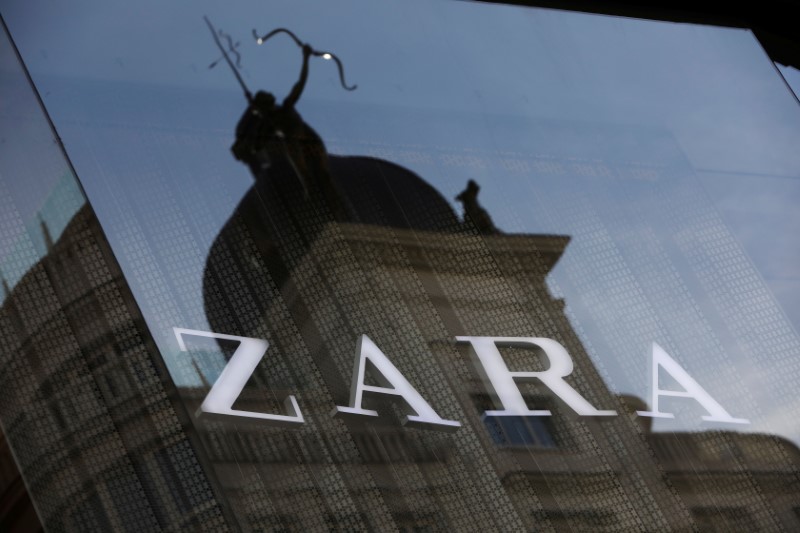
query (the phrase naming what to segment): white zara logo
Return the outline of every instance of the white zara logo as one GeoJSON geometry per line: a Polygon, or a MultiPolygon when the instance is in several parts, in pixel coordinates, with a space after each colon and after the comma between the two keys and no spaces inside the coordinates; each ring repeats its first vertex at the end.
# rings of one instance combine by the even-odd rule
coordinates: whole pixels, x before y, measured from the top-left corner
{"type": "MultiPolygon", "coordinates": [[[[456,341],[470,346],[470,353],[498,409],[484,412],[484,416],[496,417],[511,416],[551,416],[550,410],[530,410],[517,385],[518,381],[539,380],[578,414],[584,416],[617,416],[617,411],[597,409],[563,379],[572,373],[574,363],[565,348],[553,339],[534,337],[500,337],[458,336],[456,341]],[[518,372],[509,370],[500,352],[500,347],[539,348],[548,357],[549,367],[543,371],[518,372]]],[[[336,417],[379,417],[379,412],[362,407],[364,393],[399,396],[415,412],[402,420],[405,426],[453,432],[462,427],[460,422],[442,418],[369,337],[363,335],[357,340],[349,406],[335,406],[330,415],[336,417]],[[367,360],[376,371],[374,378],[380,385],[366,385],[365,378],[367,360]]],[[[284,401],[284,415],[235,410],[232,406],[269,347],[267,340],[173,327],[181,351],[187,351],[183,336],[197,336],[225,340],[238,341],[239,345],[195,414],[200,418],[218,418],[223,420],[258,421],[277,426],[296,427],[306,422],[294,395],[289,395],[284,401]]],[[[653,343],[651,379],[652,411],[636,411],[641,417],[674,418],[674,414],[661,411],[659,405],[660,397],[676,397],[693,399],[709,413],[701,418],[706,421],[749,425],[749,420],[733,417],[658,344],[653,343]],[[666,390],[658,387],[661,370],[671,376],[684,390],[666,390]]]]}

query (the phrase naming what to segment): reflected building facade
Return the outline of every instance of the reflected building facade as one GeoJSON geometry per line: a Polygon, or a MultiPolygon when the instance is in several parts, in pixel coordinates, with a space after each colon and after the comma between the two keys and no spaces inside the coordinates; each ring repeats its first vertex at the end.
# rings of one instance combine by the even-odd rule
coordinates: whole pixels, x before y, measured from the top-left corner
{"type": "MultiPolygon", "coordinates": [[[[249,315],[238,299],[235,310],[206,292],[213,329],[269,339],[270,349],[236,405],[237,409],[277,413],[283,396],[295,393],[308,423],[294,430],[219,422],[164,424],[160,421],[196,411],[214,379],[196,365],[205,386],[173,389],[157,380],[152,353],[143,348],[141,330],[119,273],[106,265],[95,217],[84,207],[48,251],[48,255],[11,290],[0,311],[5,331],[25,335],[4,337],[5,364],[29,375],[29,393],[4,406],[3,423],[16,442],[37,434],[17,455],[42,520],[49,529],[223,528],[227,518],[241,529],[274,531],[339,530],[565,529],[587,531],[717,528],[745,524],[751,529],[791,528],[794,523],[800,454],[795,446],[777,437],[721,432],[658,434],[632,412],[646,407],[640,399],[612,395],[583,349],[563,312],[563,302],[551,297],[543,279],[562,254],[570,238],[552,235],[480,235],[467,221],[449,233],[350,223],[329,223],[305,250],[279,289],[270,279],[267,259],[253,255],[246,261],[240,252],[257,249],[245,230],[232,233],[240,213],[235,214],[214,249],[233,233],[245,239],[229,249],[231,263],[248,266],[224,277],[230,295],[245,286],[268,286],[245,329],[238,320],[249,315]],[[543,332],[567,346],[576,364],[570,380],[591,403],[620,412],[619,418],[595,419],[577,416],[544,386],[522,389],[530,407],[551,409],[553,417],[483,417],[483,412],[496,406],[454,336],[468,332],[489,333],[510,323],[543,332]],[[403,402],[371,402],[385,416],[362,423],[330,418],[331,406],[346,404],[356,331],[366,331],[441,414],[464,425],[455,435],[400,426],[403,402]],[[33,331],[22,329],[32,308],[52,311],[33,331]],[[67,333],[72,349],[56,352],[61,365],[46,365],[67,333]],[[334,492],[343,496],[338,509],[327,503],[334,492]],[[169,409],[166,390],[178,392],[169,409]]],[[[541,355],[529,350],[504,351],[510,368],[531,369],[543,363],[541,355]]],[[[221,258],[209,255],[209,274],[221,258]]]]}
{"type": "MultiPolygon", "coordinates": [[[[726,481],[715,480],[688,504],[674,484],[686,474],[675,454],[682,446],[737,449],[738,434],[681,435],[671,440],[655,435],[632,413],[642,400],[614,396],[587,355],[564,313],[564,302],[552,297],[544,281],[570,241],[568,236],[501,234],[479,204],[474,181],[464,190],[466,219],[460,220],[439,193],[418,176],[393,165],[392,179],[385,179],[388,162],[349,157],[350,167],[330,174],[351,221],[337,221],[320,194],[317,207],[306,212],[303,197],[271,203],[282,194],[271,188],[296,183],[294,170],[281,174],[270,168],[255,170],[256,183],[216,239],[206,265],[206,309],[212,330],[267,339],[271,346],[255,381],[275,391],[275,399],[295,392],[307,417],[307,427],[279,451],[268,449],[270,430],[238,432],[238,450],[264,485],[257,490],[290,498],[267,514],[281,517],[279,508],[297,509],[289,521],[314,528],[314,511],[301,511],[306,493],[284,480],[294,478],[313,493],[315,476],[300,472],[273,477],[274,462],[267,459],[296,451],[296,459],[312,471],[327,463],[339,466],[334,483],[344,484],[353,496],[344,515],[364,528],[388,529],[387,514],[395,524],[408,523],[411,516],[444,529],[491,529],[504,519],[504,529],[570,528],[574,530],[691,529],[697,520],[707,523],[716,508],[723,520],[744,520],[765,529],[793,523],[788,487],[754,482],[761,468],[781,467],[767,459],[778,450],[794,458],[778,477],[791,485],[798,463],[793,445],[755,436],[765,446],[758,455],[725,466],[726,481]],[[594,405],[631,414],[609,419],[578,417],[547,388],[532,386],[524,391],[530,408],[551,409],[553,417],[485,417],[484,411],[496,408],[465,353],[453,340],[459,335],[494,335],[499,330],[507,335],[551,337],[566,347],[576,363],[569,380],[594,405]],[[377,409],[396,413],[387,420],[337,424],[329,419],[330,405],[346,405],[355,339],[365,331],[445,418],[461,421],[464,427],[453,436],[400,428],[401,405],[376,402],[377,409]],[[779,511],[770,497],[741,507],[728,489],[735,478],[743,479],[738,490],[786,495],[779,511]],[[491,509],[484,521],[468,509],[491,509]],[[224,294],[253,295],[246,302],[224,294]]],[[[541,370],[546,358],[531,351],[508,349],[504,355],[512,370],[541,370]]],[[[217,427],[207,437],[221,443],[224,429],[217,427]]],[[[718,469],[701,461],[694,472],[718,469]]],[[[331,169],[344,158],[331,156],[331,169]]],[[[317,148],[313,157],[327,156],[317,148]]]]}
{"type": "MultiPolygon", "coordinates": [[[[8,293],[0,309],[0,351],[4,369],[1,386],[8,391],[0,405],[0,418],[42,523],[47,530],[84,531],[187,529],[223,527],[221,512],[185,432],[183,411],[158,368],[153,345],[147,342],[146,329],[91,209],[87,205],[77,212],[55,243],[43,222],[42,227],[48,252],[8,293]]],[[[2,500],[15,497],[12,490],[2,500]]]]}

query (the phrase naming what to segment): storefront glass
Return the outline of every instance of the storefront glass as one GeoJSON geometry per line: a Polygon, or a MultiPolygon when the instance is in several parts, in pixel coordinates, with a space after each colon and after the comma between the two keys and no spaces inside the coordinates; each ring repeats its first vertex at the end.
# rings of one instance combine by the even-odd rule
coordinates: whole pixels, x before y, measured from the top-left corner
{"type": "MultiPolygon", "coordinates": [[[[12,1],[1,12],[80,181],[79,187],[20,69],[15,75],[27,106],[3,106],[3,221],[0,266],[8,285],[2,305],[5,331],[25,332],[1,347],[6,370],[0,415],[40,515],[53,528],[229,527],[235,530],[540,530],[791,529],[799,526],[800,406],[795,390],[800,376],[800,254],[795,237],[800,221],[800,110],[793,95],[749,31],[467,2],[243,2],[227,8],[211,2],[50,4],[12,1]],[[46,281],[51,287],[64,327],[32,328],[34,322],[55,323],[30,293],[46,281]],[[58,414],[34,424],[35,403],[22,401],[24,390],[58,414]],[[45,478],[34,467],[41,456],[53,456],[45,478]],[[94,396],[70,412],[80,387],[94,396]],[[74,482],[55,484],[61,464],[74,482]],[[52,437],[36,441],[34,425],[52,437]],[[97,453],[96,468],[80,468],[97,453]],[[83,416],[95,424],[73,426],[83,416]]],[[[17,68],[11,44],[3,43],[4,64],[17,68]]]]}

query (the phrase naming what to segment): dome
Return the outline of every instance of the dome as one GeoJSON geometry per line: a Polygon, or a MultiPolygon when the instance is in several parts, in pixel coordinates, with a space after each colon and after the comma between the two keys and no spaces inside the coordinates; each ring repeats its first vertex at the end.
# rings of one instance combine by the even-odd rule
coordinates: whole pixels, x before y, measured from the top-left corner
{"type": "Polygon", "coordinates": [[[366,157],[345,157],[331,156],[329,161],[331,174],[336,185],[346,200],[347,210],[352,217],[353,222],[397,228],[432,231],[452,231],[459,226],[460,222],[451,206],[436,189],[416,174],[407,169],[388,161],[366,157]]]}

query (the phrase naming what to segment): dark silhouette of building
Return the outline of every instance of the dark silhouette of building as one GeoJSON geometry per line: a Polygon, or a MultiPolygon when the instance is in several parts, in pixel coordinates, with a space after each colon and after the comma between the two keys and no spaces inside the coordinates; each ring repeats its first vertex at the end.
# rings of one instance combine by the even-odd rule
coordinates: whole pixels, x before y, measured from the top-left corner
{"type": "MultiPolygon", "coordinates": [[[[6,391],[0,404],[0,418],[41,521],[48,530],[91,531],[223,528],[222,512],[183,426],[188,419],[173,391],[137,308],[91,209],[86,205],[76,213],[55,243],[44,222],[42,228],[48,253],[11,289],[6,285],[7,293],[0,310],[0,386],[6,391]]],[[[22,499],[22,481],[9,477],[8,492],[0,492],[0,509],[13,509],[22,499]]],[[[17,525],[35,527],[36,521],[23,503],[17,525]]]]}

